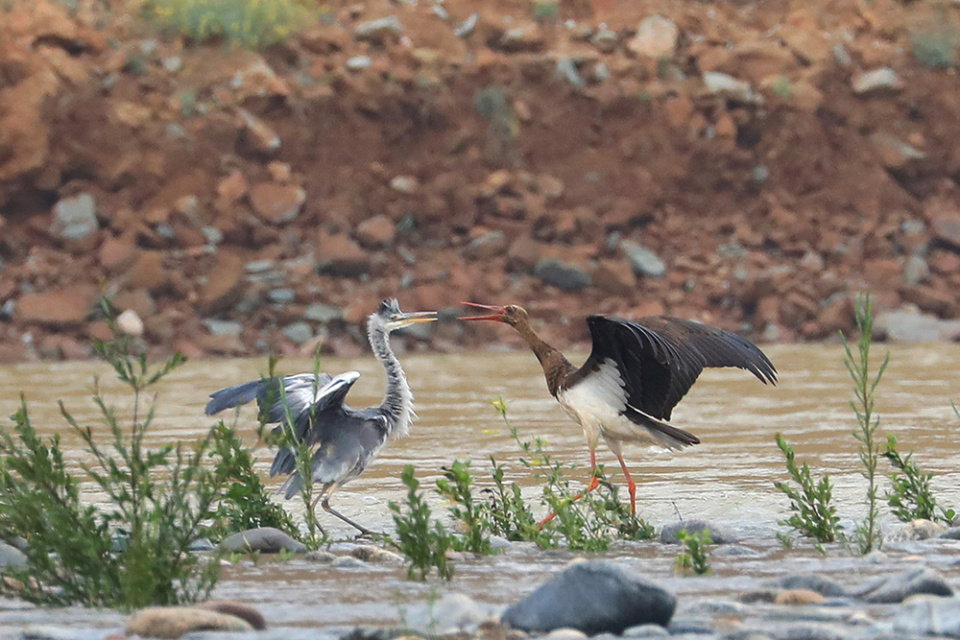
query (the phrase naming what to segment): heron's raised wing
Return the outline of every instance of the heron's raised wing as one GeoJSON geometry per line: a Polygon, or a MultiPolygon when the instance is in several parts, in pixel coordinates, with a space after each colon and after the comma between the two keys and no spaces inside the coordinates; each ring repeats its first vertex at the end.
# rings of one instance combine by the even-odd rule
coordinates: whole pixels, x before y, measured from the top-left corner
{"type": "Polygon", "coordinates": [[[332,377],[325,373],[315,374],[311,373],[269,378],[246,383],[215,392],[204,410],[208,416],[256,399],[260,409],[261,420],[266,424],[285,422],[288,411],[295,424],[300,421],[300,417],[312,410],[314,414],[334,406],[342,406],[346,394],[360,375],[358,371],[348,371],[332,377]]]}
{"type": "Polygon", "coordinates": [[[689,390],[705,367],[737,367],[748,370],[764,383],[776,383],[776,369],[760,349],[741,336],[725,330],[669,316],[650,316],[635,321],[591,315],[587,320],[593,343],[591,355],[575,377],[582,378],[601,371],[601,365],[608,361],[615,364],[620,383],[624,390],[628,407],[658,419],[669,420],[673,409],[689,390]]]}

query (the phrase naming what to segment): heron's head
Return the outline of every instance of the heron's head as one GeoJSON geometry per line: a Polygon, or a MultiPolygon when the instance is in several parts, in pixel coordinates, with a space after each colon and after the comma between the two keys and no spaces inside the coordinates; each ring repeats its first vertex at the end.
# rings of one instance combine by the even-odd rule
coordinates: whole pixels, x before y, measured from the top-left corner
{"type": "Polygon", "coordinates": [[[490,315],[472,316],[464,316],[459,319],[465,321],[477,321],[482,320],[502,322],[515,327],[528,322],[528,316],[526,311],[521,307],[516,305],[500,306],[493,306],[467,302],[461,303],[467,306],[492,312],[490,315]]]}
{"type": "Polygon", "coordinates": [[[396,299],[392,298],[382,300],[374,317],[384,328],[388,333],[417,323],[432,322],[437,320],[436,312],[416,312],[406,313],[402,312],[396,299]]]}

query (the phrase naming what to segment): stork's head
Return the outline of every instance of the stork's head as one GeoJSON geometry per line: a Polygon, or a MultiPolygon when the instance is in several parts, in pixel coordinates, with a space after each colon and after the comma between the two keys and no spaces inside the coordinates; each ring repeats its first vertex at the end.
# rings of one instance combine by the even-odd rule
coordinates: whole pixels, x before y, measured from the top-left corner
{"type": "Polygon", "coordinates": [[[527,312],[521,307],[516,305],[500,306],[493,306],[467,302],[461,303],[467,306],[492,312],[490,315],[472,316],[464,316],[459,319],[466,321],[477,321],[482,320],[502,322],[515,327],[529,322],[527,312]]]}
{"type": "Polygon", "coordinates": [[[401,311],[398,301],[394,298],[381,300],[377,312],[371,316],[371,320],[380,323],[387,332],[391,332],[416,323],[432,322],[437,320],[436,312],[417,312],[405,313],[401,311]]]}

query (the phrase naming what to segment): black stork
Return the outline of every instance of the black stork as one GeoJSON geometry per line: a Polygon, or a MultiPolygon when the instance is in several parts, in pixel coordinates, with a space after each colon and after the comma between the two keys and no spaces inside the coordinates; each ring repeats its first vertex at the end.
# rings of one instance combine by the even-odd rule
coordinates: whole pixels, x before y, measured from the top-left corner
{"type": "MultiPolygon", "coordinates": [[[[777,373],[773,364],[757,346],[735,333],[696,322],[668,316],[650,316],[632,320],[593,314],[586,319],[592,341],[592,351],[584,364],[577,368],[558,350],[541,339],[532,327],[527,312],[520,306],[493,306],[464,302],[468,306],[488,311],[490,315],[460,317],[466,321],[494,321],[506,323],[517,330],[539,360],[550,392],[573,419],[582,426],[589,446],[591,471],[596,469],[596,447],[601,436],[616,456],[628,483],[632,514],[636,512],[636,487],[622,456],[623,442],[653,443],[672,449],[698,444],[700,438],[668,423],[673,409],[693,385],[705,367],[736,367],[750,371],[763,383],[776,383],[777,373]]],[[[595,474],[586,492],[592,491],[600,484],[595,474]]]]}
{"type": "MultiPolygon", "coordinates": [[[[372,532],[331,508],[329,500],[336,489],[359,476],[376,458],[389,439],[406,436],[415,415],[413,408],[413,396],[400,363],[390,347],[389,336],[392,331],[417,323],[436,321],[436,312],[403,313],[395,299],[386,299],[380,303],[377,311],[369,316],[367,323],[368,339],[374,355],[384,366],[387,381],[384,399],[379,406],[356,410],[344,404],[345,395],[360,376],[358,371],[348,371],[332,377],[324,373],[309,373],[262,379],[227,388],[213,393],[205,411],[208,416],[256,399],[266,424],[279,423],[273,432],[280,434],[285,429],[294,431],[295,440],[316,448],[312,463],[312,482],[319,482],[323,486],[310,507],[312,511],[321,499],[323,509],[369,536],[372,532]],[[293,425],[286,422],[288,409],[293,425]]],[[[296,456],[293,448],[280,448],[271,466],[270,475],[291,474],[280,490],[288,499],[302,490],[303,482],[296,468],[296,456]]]]}

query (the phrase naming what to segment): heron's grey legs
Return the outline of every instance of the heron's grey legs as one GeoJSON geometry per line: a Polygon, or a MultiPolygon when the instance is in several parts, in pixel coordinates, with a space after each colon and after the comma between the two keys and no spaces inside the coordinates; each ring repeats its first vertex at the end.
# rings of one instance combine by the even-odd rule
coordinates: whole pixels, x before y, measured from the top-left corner
{"type": "MultiPolygon", "coordinates": [[[[315,514],[315,510],[317,505],[326,493],[331,486],[331,483],[323,486],[316,496],[312,501],[310,505],[310,511],[315,514]]],[[[315,518],[316,525],[320,532],[323,537],[326,538],[327,534],[325,530],[315,518]]]]}
{"type": "Polygon", "coordinates": [[[377,534],[343,515],[332,508],[329,503],[329,496],[323,499],[321,505],[325,511],[337,517],[358,530],[363,535],[376,536],[377,534]]]}
{"type": "Polygon", "coordinates": [[[360,531],[362,535],[376,536],[377,534],[348,518],[332,508],[328,502],[337,487],[337,483],[333,482],[325,486],[314,502],[314,509],[317,501],[322,498],[321,506],[324,510],[345,522],[360,531]]]}

